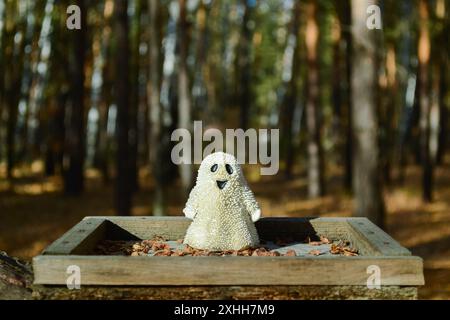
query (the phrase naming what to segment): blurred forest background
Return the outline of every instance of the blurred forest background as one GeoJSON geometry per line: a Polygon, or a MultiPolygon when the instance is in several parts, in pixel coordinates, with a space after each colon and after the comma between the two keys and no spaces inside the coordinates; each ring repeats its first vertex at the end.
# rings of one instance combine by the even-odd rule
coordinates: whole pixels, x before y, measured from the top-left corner
{"type": "Polygon", "coordinates": [[[72,0],[0,0],[0,250],[28,260],[86,215],[179,215],[196,175],[194,166],[176,166],[170,161],[171,134],[175,128],[192,129],[194,120],[203,120],[203,128],[280,128],[280,170],[276,176],[260,176],[258,165],[244,165],[245,173],[266,216],[367,216],[425,261],[426,286],[419,293],[421,298],[450,298],[450,183],[449,122],[450,116],[449,69],[449,0],[386,0],[382,1],[350,0],[329,1],[315,0],[106,0],[102,1],[72,0]],[[81,30],[69,30],[66,25],[68,6],[77,4],[81,10],[81,30]],[[381,8],[382,30],[371,30],[365,25],[372,14],[366,10],[373,3],[381,8]]]}

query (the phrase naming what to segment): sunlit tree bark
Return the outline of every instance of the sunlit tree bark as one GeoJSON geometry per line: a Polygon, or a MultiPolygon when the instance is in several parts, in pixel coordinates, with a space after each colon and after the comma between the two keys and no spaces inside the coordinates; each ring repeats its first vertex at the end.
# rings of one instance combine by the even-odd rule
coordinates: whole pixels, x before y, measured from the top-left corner
{"type": "Polygon", "coordinates": [[[250,84],[251,78],[250,72],[251,66],[251,60],[250,53],[252,32],[250,28],[250,22],[252,11],[252,6],[249,0],[242,0],[244,11],[242,19],[241,30],[239,41],[239,52],[237,57],[238,61],[238,71],[239,77],[238,90],[239,104],[241,113],[240,116],[240,127],[245,130],[248,128],[249,124],[251,97],[251,88],[250,84]]]}
{"type": "Polygon", "coordinates": [[[324,180],[323,151],[321,137],[321,127],[319,97],[320,93],[319,70],[318,48],[319,38],[319,29],[317,21],[317,4],[314,0],[307,3],[306,12],[306,22],[305,39],[307,54],[307,86],[306,111],[306,121],[308,133],[308,144],[307,148],[308,160],[308,194],[310,198],[318,197],[324,195],[324,180]]]}
{"type": "Polygon", "coordinates": [[[366,217],[379,226],[383,226],[384,220],[384,203],[382,195],[378,157],[379,151],[377,137],[377,113],[375,92],[376,88],[376,79],[375,60],[376,51],[374,30],[369,30],[366,26],[366,9],[374,1],[364,0],[352,0],[352,12],[353,52],[352,59],[353,63],[352,72],[352,125],[354,137],[353,154],[353,189],[355,197],[355,204],[354,215],[366,217]]]}
{"type": "Polygon", "coordinates": [[[351,84],[352,62],[352,38],[351,27],[352,23],[351,8],[351,0],[344,0],[338,2],[338,7],[340,18],[342,39],[344,43],[344,70],[342,78],[343,87],[342,104],[342,117],[343,137],[345,142],[343,151],[344,159],[344,185],[347,190],[352,190],[352,184],[353,174],[352,172],[353,164],[352,113],[352,88],[351,84]]]}
{"type": "Polygon", "coordinates": [[[420,83],[419,88],[420,92],[419,93],[420,117],[419,123],[420,131],[420,148],[422,171],[422,177],[423,199],[426,201],[432,201],[433,171],[433,165],[430,153],[430,118],[431,108],[429,76],[430,53],[431,49],[429,25],[429,13],[428,2],[424,0],[419,0],[419,35],[418,42],[419,74],[419,79],[420,83]]]}
{"type": "Polygon", "coordinates": [[[283,70],[283,74],[286,78],[284,80],[286,86],[280,109],[279,119],[282,130],[282,154],[284,155],[285,163],[285,175],[288,179],[292,177],[292,172],[294,163],[295,151],[293,132],[294,113],[296,108],[300,102],[299,86],[297,85],[299,77],[300,57],[300,23],[301,3],[297,1],[293,6],[291,22],[289,28],[289,33],[283,59],[284,63],[283,70]]]}
{"type": "Polygon", "coordinates": [[[442,47],[435,46],[438,56],[437,60],[439,65],[440,78],[438,91],[439,91],[437,99],[438,99],[440,117],[438,143],[438,148],[436,158],[436,164],[440,166],[443,162],[444,155],[447,149],[448,140],[448,135],[450,108],[447,97],[448,93],[447,89],[449,82],[449,61],[450,57],[448,36],[450,31],[450,3],[443,0],[437,0],[436,5],[435,12],[440,30],[439,34],[437,36],[437,42],[442,44],[442,47]]]}
{"type": "Polygon", "coordinates": [[[133,0],[132,23],[130,34],[132,46],[131,49],[131,79],[132,79],[130,103],[130,128],[129,132],[130,156],[130,181],[133,192],[137,192],[139,188],[138,173],[138,117],[139,95],[140,95],[139,86],[140,53],[139,52],[141,28],[141,0],[133,0]]]}
{"type": "Polygon", "coordinates": [[[154,195],[152,205],[152,209],[153,215],[158,216],[164,215],[164,205],[165,199],[162,169],[163,164],[162,159],[163,152],[162,145],[162,107],[160,101],[160,97],[161,85],[159,63],[160,59],[160,44],[159,25],[157,20],[160,12],[159,0],[149,0],[148,5],[150,24],[150,30],[149,58],[150,62],[149,67],[149,75],[150,79],[149,83],[148,102],[150,110],[149,113],[149,121],[150,127],[148,140],[150,145],[149,148],[149,157],[154,180],[154,195]]]}
{"type": "MultiPolygon", "coordinates": [[[[187,20],[187,0],[179,0],[178,35],[179,56],[178,63],[178,124],[179,128],[183,128],[191,130],[191,101],[190,86],[187,62],[188,54],[189,35],[188,31],[189,27],[187,20]]],[[[179,167],[182,186],[185,197],[187,196],[192,184],[192,169],[190,164],[181,164],[179,167]]]]}

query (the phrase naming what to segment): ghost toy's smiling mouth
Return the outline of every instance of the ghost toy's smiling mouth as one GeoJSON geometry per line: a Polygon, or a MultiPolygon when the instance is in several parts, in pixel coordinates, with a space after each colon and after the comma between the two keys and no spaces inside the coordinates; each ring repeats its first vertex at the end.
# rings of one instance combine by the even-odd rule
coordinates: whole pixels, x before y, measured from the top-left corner
{"type": "Polygon", "coordinates": [[[223,189],[225,186],[227,182],[227,180],[222,180],[224,181],[218,180],[216,182],[218,187],[220,188],[218,189],[223,189]]]}

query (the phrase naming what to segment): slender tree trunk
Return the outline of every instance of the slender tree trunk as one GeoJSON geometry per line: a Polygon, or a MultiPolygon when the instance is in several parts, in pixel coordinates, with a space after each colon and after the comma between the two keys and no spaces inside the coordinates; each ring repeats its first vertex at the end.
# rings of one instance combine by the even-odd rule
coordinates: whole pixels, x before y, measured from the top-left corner
{"type": "Polygon", "coordinates": [[[376,71],[374,67],[376,51],[374,30],[369,30],[366,26],[366,8],[374,1],[362,0],[352,0],[353,40],[353,54],[352,59],[353,63],[352,82],[352,106],[353,120],[352,125],[354,134],[353,165],[353,188],[355,196],[355,208],[354,215],[366,217],[379,226],[384,226],[384,204],[381,188],[378,151],[376,101],[375,93],[376,87],[376,71]]]}
{"type": "MultiPolygon", "coordinates": [[[[5,74],[1,74],[0,77],[0,161],[3,160],[3,155],[4,151],[2,146],[4,145],[4,131],[3,129],[4,125],[3,118],[4,110],[5,88],[5,74]]],[[[5,65],[5,33],[6,27],[4,22],[0,27],[0,69],[4,71],[5,65]]],[[[5,0],[0,0],[1,4],[0,5],[0,20],[6,21],[5,4],[6,6],[5,0]]]]}
{"type": "Polygon", "coordinates": [[[6,46],[10,48],[9,53],[5,58],[6,63],[4,76],[5,94],[4,100],[6,107],[7,115],[6,138],[6,163],[7,179],[12,181],[13,177],[13,171],[16,161],[16,134],[18,110],[18,105],[20,98],[20,92],[23,69],[23,63],[12,63],[12,61],[22,61],[24,56],[24,49],[27,41],[23,39],[23,35],[27,29],[26,16],[22,15],[14,11],[19,7],[14,3],[8,4],[14,8],[7,7],[8,13],[16,16],[17,21],[10,29],[6,29],[5,38],[6,46]],[[20,34],[22,37],[16,37],[20,34]]]}
{"type": "Polygon", "coordinates": [[[48,116],[47,119],[46,132],[45,155],[45,176],[52,176],[55,174],[56,166],[56,152],[55,148],[57,141],[58,133],[56,130],[58,125],[56,121],[60,120],[58,117],[58,107],[56,97],[48,100],[47,109],[48,116]]]}
{"type": "Polygon", "coordinates": [[[130,181],[133,192],[139,191],[138,170],[138,128],[138,116],[139,94],[140,96],[139,87],[140,56],[139,52],[141,28],[141,0],[134,0],[134,4],[135,8],[132,29],[132,44],[133,42],[132,51],[132,80],[133,84],[131,88],[130,124],[129,136],[130,148],[130,181]]]}
{"type": "Polygon", "coordinates": [[[439,98],[440,94],[440,81],[441,75],[440,71],[442,67],[439,63],[439,59],[436,59],[432,67],[433,68],[431,88],[430,123],[430,139],[429,143],[430,161],[434,167],[436,163],[438,153],[439,141],[440,119],[441,115],[440,100],[439,98]]]}
{"type": "Polygon", "coordinates": [[[430,51],[431,46],[430,39],[429,29],[428,25],[429,21],[429,14],[428,5],[426,0],[420,0],[419,5],[419,34],[418,51],[420,80],[419,90],[420,118],[419,122],[420,132],[420,148],[422,171],[422,177],[423,199],[428,202],[432,201],[433,171],[433,165],[430,153],[430,119],[431,103],[429,87],[429,73],[430,51]]]}
{"type": "MultiPolygon", "coordinates": [[[[25,158],[26,152],[28,148],[27,143],[27,131],[28,127],[27,120],[27,116],[29,112],[29,106],[28,102],[30,95],[31,84],[33,79],[32,62],[33,50],[25,50],[23,57],[23,68],[21,76],[20,95],[19,105],[21,104],[25,110],[21,110],[18,114],[17,121],[17,148],[16,153],[17,157],[17,161],[23,161],[25,158]]],[[[29,6],[27,8],[27,25],[25,35],[25,45],[24,47],[33,45],[33,39],[35,35],[35,30],[37,26],[36,17],[37,17],[36,10],[36,2],[29,2],[29,6]]],[[[57,41],[57,36],[53,36],[53,41],[57,41]]]]}
{"type": "Polygon", "coordinates": [[[283,153],[286,163],[284,172],[287,179],[291,179],[293,169],[295,152],[293,126],[295,109],[299,102],[298,85],[300,58],[299,51],[300,34],[299,29],[300,25],[301,3],[297,1],[293,8],[292,18],[289,35],[283,58],[285,62],[283,74],[289,74],[290,78],[285,79],[286,92],[281,103],[279,118],[283,133],[282,142],[283,153]]]}
{"type": "MultiPolygon", "coordinates": [[[[43,100],[45,97],[48,86],[50,63],[50,56],[53,50],[52,46],[54,42],[52,38],[54,35],[53,31],[55,18],[55,4],[54,0],[46,0],[45,5],[44,14],[39,37],[40,50],[38,59],[35,59],[33,68],[34,72],[32,84],[30,88],[30,95],[27,108],[27,139],[26,143],[29,154],[28,158],[31,160],[40,156],[42,141],[43,122],[40,121],[40,110],[43,104],[43,100]]],[[[75,48],[70,53],[73,59],[72,60],[76,59],[75,48]]],[[[77,82],[74,70],[70,78],[77,82]]],[[[72,61],[69,63],[71,68],[74,68],[76,63],[72,61]]],[[[76,90],[76,85],[73,85],[71,89],[76,90]]],[[[73,36],[76,38],[77,34],[73,36]]]]}
{"type": "MultiPolygon", "coordinates": [[[[332,70],[332,102],[334,114],[333,113],[332,130],[334,134],[333,141],[341,150],[345,143],[345,135],[343,135],[342,114],[342,84],[343,80],[342,73],[342,66],[343,66],[341,50],[342,38],[341,25],[342,23],[337,18],[331,26],[332,30],[331,29],[333,63],[332,70]]],[[[341,155],[345,155],[343,151],[341,155]]]]}
{"type": "Polygon", "coordinates": [[[247,129],[249,125],[249,117],[251,100],[250,71],[251,66],[250,63],[250,54],[251,38],[252,34],[249,25],[251,13],[251,7],[248,0],[242,0],[244,8],[244,14],[242,20],[242,29],[240,37],[238,63],[239,70],[238,71],[239,75],[238,94],[241,113],[240,118],[240,125],[243,130],[247,129]]]}
{"type": "Polygon", "coordinates": [[[390,185],[392,180],[392,165],[395,154],[395,149],[397,145],[395,142],[395,136],[394,132],[396,123],[398,123],[397,110],[397,92],[398,90],[396,76],[396,53],[394,43],[389,43],[387,47],[385,61],[385,71],[386,83],[382,86],[378,86],[378,94],[380,102],[383,106],[381,112],[384,116],[382,121],[384,126],[384,134],[380,142],[381,146],[381,151],[380,159],[383,175],[385,185],[390,185]]]}
{"type": "Polygon", "coordinates": [[[109,166],[110,154],[110,139],[108,135],[108,126],[110,106],[113,98],[112,95],[113,90],[112,90],[114,75],[113,76],[114,66],[114,62],[112,58],[111,39],[112,30],[111,17],[113,17],[113,10],[114,0],[106,0],[103,17],[105,21],[105,25],[102,32],[102,46],[101,53],[104,60],[102,68],[102,82],[99,105],[99,124],[98,141],[96,142],[95,161],[95,166],[99,168],[102,174],[102,180],[104,185],[108,184],[110,180],[109,166]]]}
{"type": "MultiPolygon", "coordinates": [[[[430,139],[429,143],[430,161],[433,167],[437,164],[439,151],[440,133],[442,121],[441,122],[442,113],[441,115],[443,109],[441,103],[444,101],[441,99],[442,95],[440,92],[442,88],[442,79],[445,75],[441,73],[441,70],[446,70],[445,56],[442,56],[442,51],[446,51],[445,46],[439,50],[437,46],[433,48],[432,53],[433,57],[431,59],[431,72],[430,113],[430,139]]],[[[437,0],[435,6],[435,11],[434,24],[444,31],[444,27],[441,22],[445,16],[444,10],[440,9],[441,5],[445,9],[444,3],[440,0],[437,0]]],[[[438,32],[430,42],[437,43],[442,37],[438,32]]]]}
{"type": "MultiPolygon", "coordinates": [[[[399,131],[399,154],[398,165],[399,167],[398,180],[400,184],[404,183],[406,164],[407,166],[407,143],[411,135],[411,130],[414,111],[416,86],[416,78],[417,74],[411,63],[411,53],[416,51],[413,43],[411,30],[407,30],[402,36],[399,52],[399,56],[400,64],[406,66],[406,82],[402,89],[402,94],[404,98],[402,100],[402,110],[400,118],[399,131]]],[[[402,3],[401,9],[403,13],[401,17],[403,19],[408,19],[411,15],[414,3],[406,1],[402,3]]]]}
{"type": "Polygon", "coordinates": [[[307,3],[306,14],[306,27],[305,36],[307,52],[307,65],[308,69],[307,76],[307,81],[306,118],[308,134],[308,194],[310,198],[315,198],[324,195],[324,182],[323,151],[321,141],[321,129],[319,103],[320,86],[319,79],[318,42],[319,38],[319,29],[317,21],[317,4],[314,0],[307,3]]]}
{"type": "Polygon", "coordinates": [[[129,103],[128,96],[130,87],[129,82],[129,59],[130,53],[128,33],[129,29],[127,10],[128,0],[116,0],[115,4],[116,16],[116,28],[117,46],[115,55],[116,67],[117,69],[115,86],[117,109],[117,120],[116,124],[117,132],[117,154],[116,159],[117,163],[116,190],[116,211],[118,215],[129,215],[131,208],[131,194],[129,142],[129,103]]]}
{"type": "MultiPolygon", "coordinates": [[[[191,129],[191,102],[189,78],[187,63],[188,53],[188,28],[189,28],[187,20],[187,0],[179,0],[178,36],[179,52],[178,83],[178,123],[179,128],[191,129]]],[[[184,194],[187,198],[192,182],[192,169],[190,164],[182,164],[179,166],[180,170],[181,181],[184,194]]]]}
{"type": "Polygon", "coordinates": [[[72,63],[70,64],[72,85],[71,92],[69,119],[68,127],[66,131],[66,146],[64,182],[64,187],[66,194],[73,195],[78,195],[84,190],[84,173],[85,143],[84,116],[85,102],[84,104],[85,92],[84,84],[85,76],[84,70],[85,62],[86,40],[87,25],[86,20],[87,11],[86,4],[86,0],[80,0],[75,3],[81,8],[81,30],[73,30],[73,40],[74,48],[72,54],[72,63]]]}
{"type": "Polygon", "coordinates": [[[208,30],[207,25],[207,12],[205,3],[201,1],[199,2],[196,14],[196,37],[195,60],[195,68],[193,78],[193,100],[194,110],[197,110],[203,114],[202,119],[207,123],[209,123],[207,105],[206,82],[205,76],[207,76],[206,60],[208,47],[206,42],[208,30]]]}
{"type": "Polygon", "coordinates": [[[352,46],[353,48],[351,27],[352,23],[351,6],[351,0],[344,0],[342,4],[342,35],[345,42],[345,74],[344,79],[345,97],[343,115],[343,124],[345,128],[344,166],[344,185],[348,191],[352,191],[353,171],[353,143],[352,120],[352,87],[351,83],[352,67],[352,46]]]}
{"type": "Polygon", "coordinates": [[[449,61],[450,57],[448,36],[450,31],[450,19],[449,10],[450,3],[443,0],[438,0],[437,5],[437,9],[436,15],[440,20],[442,27],[439,38],[443,46],[440,50],[439,55],[440,70],[445,70],[441,74],[440,78],[439,91],[440,121],[440,128],[436,164],[440,165],[442,163],[445,152],[447,148],[448,138],[449,107],[446,98],[449,81],[449,61]]]}
{"type": "MultiPolygon", "coordinates": [[[[17,98],[19,93],[20,83],[20,77],[17,77],[17,71],[16,64],[10,63],[7,67],[7,74],[5,84],[6,89],[5,91],[6,95],[5,99],[7,107],[7,112],[8,116],[7,121],[6,144],[7,164],[7,179],[11,181],[13,177],[13,170],[15,162],[15,133],[17,118],[17,98]]],[[[11,60],[18,58],[13,56],[11,60]]]]}
{"type": "MultiPolygon", "coordinates": [[[[109,183],[110,179],[109,168],[109,159],[108,155],[109,147],[109,141],[107,129],[108,127],[108,115],[110,102],[110,98],[104,97],[104,101],[100,109],[99,130],[98,144],[96,154],[96,158],[95,162],[102,174],[102,181],[105,186],[109,183]]],[[[108,92],[108,97],[110,94],[108,92]]]]}
{"type": "Polygon", "coordinates": [[[12,80],[12,82],[8,84],[9,86],[6,91],[7,95],[6,99],[7,101],[8,118],[7,123],[6,148],[7,158],[7,179],[11,181],[13,178],[13,170],[15,163],[15,132],[17,117],[17,107],[16,98],[18,90],[14,89],[18,87],[18,82],[12,80]]]}
{"type": "Polygon", "coordinates": [[[149,75],[150,79],[149,83],[148,104],[150,109],[149,114],[149,136],[148,140],[150,144],[149,149],[149,158],[152,170],[154,181],[154,192],[152,208],[153,215],[158,216],[164,215],[165,201],[163,167],[163,157],[162,134],[162,108],[160,102],[160,94],[161,86],[159,62],[160,62],[160,39],[158,19],[160,9],[158,0],[148,0],[148,6],[150,21],[150,66],[149,75]]]}

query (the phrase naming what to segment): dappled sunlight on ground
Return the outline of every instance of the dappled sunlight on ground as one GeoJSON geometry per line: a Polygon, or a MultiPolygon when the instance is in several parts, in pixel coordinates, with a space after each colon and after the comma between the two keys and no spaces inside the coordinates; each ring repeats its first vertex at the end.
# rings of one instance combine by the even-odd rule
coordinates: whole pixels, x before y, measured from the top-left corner
{"type": "MultiPolygon", "coordinates": [[[[94,170],[87,171],[86,176],[87,191],[80,197],[69,197],[62,194],[62,181],[59,177],[44,178],[41,172],[42,166],[36,165],[14,172],[15,182],[11,186],[4,178],[0,178],[0,250],[4,250],[11,255],[29,260],[84,217],[92,215],[114,215],[114,188],[110,185],[104,186],[98,172],[94,170]]],[[[435,179],[436,189],[434,202],[430,204],[423,203],[421,199],[420,178],[420,168],[409,166],[403,186],[395,185],[386,188],[385,193],[387,212],[387,232],[415,254],[424,258],[426,285],[420,292],[420,298],[450,299],[450,167],[448,164],[437,169],[435,179]]],[[[248,179],[261,206],[264,216],[316,216],[331,217],[351,215],[353,204],[351,197],[342,188],[342,179],[338,176],[331,177],[328,182],[328,194],[320,199],[307,199],[306,182],[304,173],[297,173],[289,182],[279,176],[270,178],[266,177],[259,181],[248,179]]],[[[132,214],[137,216],[152,215],[152,185],[149,172],[141,169],[141,188],[134,198],[132,214]]],[[[184,202],[180,197],[181,192],[172,192],[179,187],[175,186],[168,191],[168,206],[166,211],[168,215],[180,215],[184,202]]],[[[4,172],[4,166],[0,165],[0,174],[4,172]]]]}

